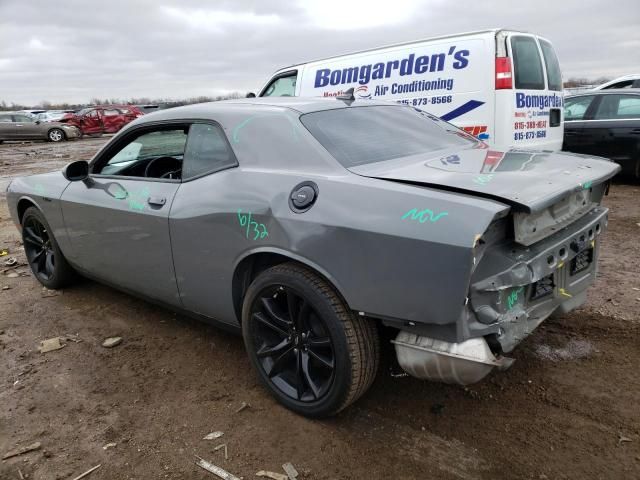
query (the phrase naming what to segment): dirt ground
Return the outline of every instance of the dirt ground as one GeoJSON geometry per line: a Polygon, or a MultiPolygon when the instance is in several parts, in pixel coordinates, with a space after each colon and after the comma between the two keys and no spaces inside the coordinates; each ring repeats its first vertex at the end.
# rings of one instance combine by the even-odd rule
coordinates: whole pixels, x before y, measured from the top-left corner
{"type": "Polygon", "coordinates": [[[640,479],[640,185],[617,182],[605,202],[611,209],[609,230],[603,242],[599,276],[585,308],[563,317],[547,321],[514,352],[515,364],[506,372],[492,374],[483,382],[468,388],[424,382],[408,377],[395,377],[384,367],[367,395],[336,418],[324,421],[306,420],[280,407],[257,383],[239,338],[87,280],[56,295],[43,291],[26,266],[17,230],[9,218],[3,193],[10,177],[59,168],[73,159],[89,158],[107,139],[97,138],[56,145],[41,143],[0,145],[0,250],[7,247],[22,265],[4,271],[4,256],[0,260],[0,454],[40,441],[41,449],[0,462],[0,479],[71,479],[100,463],[87,479],[216,478],[195,465],[195,454],[247,480],[263,469],[284,473],[281,464],[291,461],[300,473],[299,479],[640,479]],[[40,341],[54,336],[70,336],[63,349],[42,354],[36,349],[40,341]],[[111,349],[102,348],[101,341],[112,335],[123,336],[123,344],[111,349]],[[212,431],[224,431],[222,438],[208,441],[202,438],[212,431]],[[238,412],[244,401],[251,406],[238,412]]]}

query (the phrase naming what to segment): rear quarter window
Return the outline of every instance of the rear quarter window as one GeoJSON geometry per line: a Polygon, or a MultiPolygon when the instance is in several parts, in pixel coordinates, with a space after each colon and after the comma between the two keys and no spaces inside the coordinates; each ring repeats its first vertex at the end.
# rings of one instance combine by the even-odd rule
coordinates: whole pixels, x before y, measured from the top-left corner
{"type": "Polygon", "coordinates": [[[545,90],[545,82],[542,64],[536,40],[532,37],[520,36],[513,36],[511,39],[511,50],[515,72],[515,89],[545,90]]]}

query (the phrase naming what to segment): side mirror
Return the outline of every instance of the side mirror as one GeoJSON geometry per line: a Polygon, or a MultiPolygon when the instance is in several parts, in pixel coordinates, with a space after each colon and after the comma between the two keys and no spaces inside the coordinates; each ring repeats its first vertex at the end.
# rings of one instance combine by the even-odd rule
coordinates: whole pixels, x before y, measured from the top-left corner
{"type": "Polygon", "coordinates": [[[69,181],[82,181],[87,179],[89,175],[89,163],[84,160],[78,160],[80,161],[75,161],[65,166],[62,172],[64,177],[69,181]]]}
{"type": "Polygon", "coordinates": [[[255,98],[256,96],[256,94],[252,92],[250,92],[246,94],[246,98],[255,98]]]}
{"type": "Polygon", "coordinates": [[[40,120],[36,120],[35,123],[36,125],[40,125],[41,123],[41,121],[40,120]]]}

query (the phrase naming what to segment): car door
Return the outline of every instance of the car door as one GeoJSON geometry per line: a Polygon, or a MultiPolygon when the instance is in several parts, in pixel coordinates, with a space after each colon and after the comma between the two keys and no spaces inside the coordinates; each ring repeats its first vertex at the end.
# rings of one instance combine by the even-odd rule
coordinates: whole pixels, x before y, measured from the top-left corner
{"type": "Polygon", "coordinates": [[[103,131],[102,119],[97,109],[92,109],[82,115],[80,119],[81,129],[84,134],[91,134],[102,133],[103,131]]]}
{"type": "Polygon", "coordinates": [[[585,134],[584,128],[587,123],[588,114],[594,110],[592,106],[596,100],[596,95],[585,95],[583,96],[570,97],[565,99],[564,110],[565,121],[564,126],[564,131],[563,150],[578,153],[592,153],[593,143],[585,134]]]}
{"type": "Polygon", "coordinates": [[[125,123],[124,116],[118,109],[113,108],[111,109],[104,109],[102,112],[102,116],[104,128],[104,133],[114,133],[120,130],[125,123]]]}
{"type": "Polygon", "coordinates": [[[133,130],[100,153],[91,164],[89,180],[82,182],[72,182],[61,197],[64,220],[71,246],[71,260],[85,272],[104,281],[174,306],[180,306],[172,257],[168,218],[172,202],[181,180],[162,175],[167,159],[179,166],[183,158],[187,135],[184,125],[163,124],[150,127],[141,126],[133,130]],[[146,168],[158,164],[160,169],[146,168]],[[160,163],[153,161],[162,158],[160,163]]]}
{"type": "Polygon", "coordinates": [[[10,140],[15,138],[15,125],[13,121],[12,115],[8,114],[0,114],[0,140],[10,140]]]}
{"type": "Polygon", "coordinates": [[[15,129],[15,139],[29,139],[46,138],[46,134],[43,134],[39,125],[34,120],[34,119],[26,115],[18,114],[14,114],[13,118],[15,129]]]}
{"type": "Polygon", "coordinates": [[[596,154],[614,160],[622,166],[624,172],[636,175],[638,171],[638,162],[640,162],[640,95],[630,94],[604,94],[594,115],[594,119],[590,122],[594,126],[588,129],[592,132],[597,141],[596,154]]]}

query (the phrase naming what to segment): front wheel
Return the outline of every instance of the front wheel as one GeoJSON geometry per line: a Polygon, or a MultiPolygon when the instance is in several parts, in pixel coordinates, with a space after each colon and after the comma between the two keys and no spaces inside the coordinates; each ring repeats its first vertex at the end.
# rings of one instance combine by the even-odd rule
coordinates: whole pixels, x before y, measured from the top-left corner
{"type": "Polygon", "coordinates": [[[48,133],[48,139],[52,142],[58,142],[62,141],[66,138],[64,133],[61,129],[55,128],[51,129],[48,133]]]}
{"type": "Polygon", "coordinates": [[[311,271],[295,263],[286,263],[271,268],[261,273],[250,286],[244,299],[242,321],[244,342],[252,363],[262,382],[281,404],[300,414],[316,418],[334,415],[358,399],[369,388],[375,377],[379,360],[379,341],[377,329],[373,321],[355,315],[327,282],[311,271]]]}
{"type": "Polygon", "coordinates": [[[64,257],[43,214],[36,207],[29,207],[22,217],[22,236],[26,257],[33,274],[41,284],[50,289],[60,289],[71,283],[75,277],[75,273],[64,257]]]}

